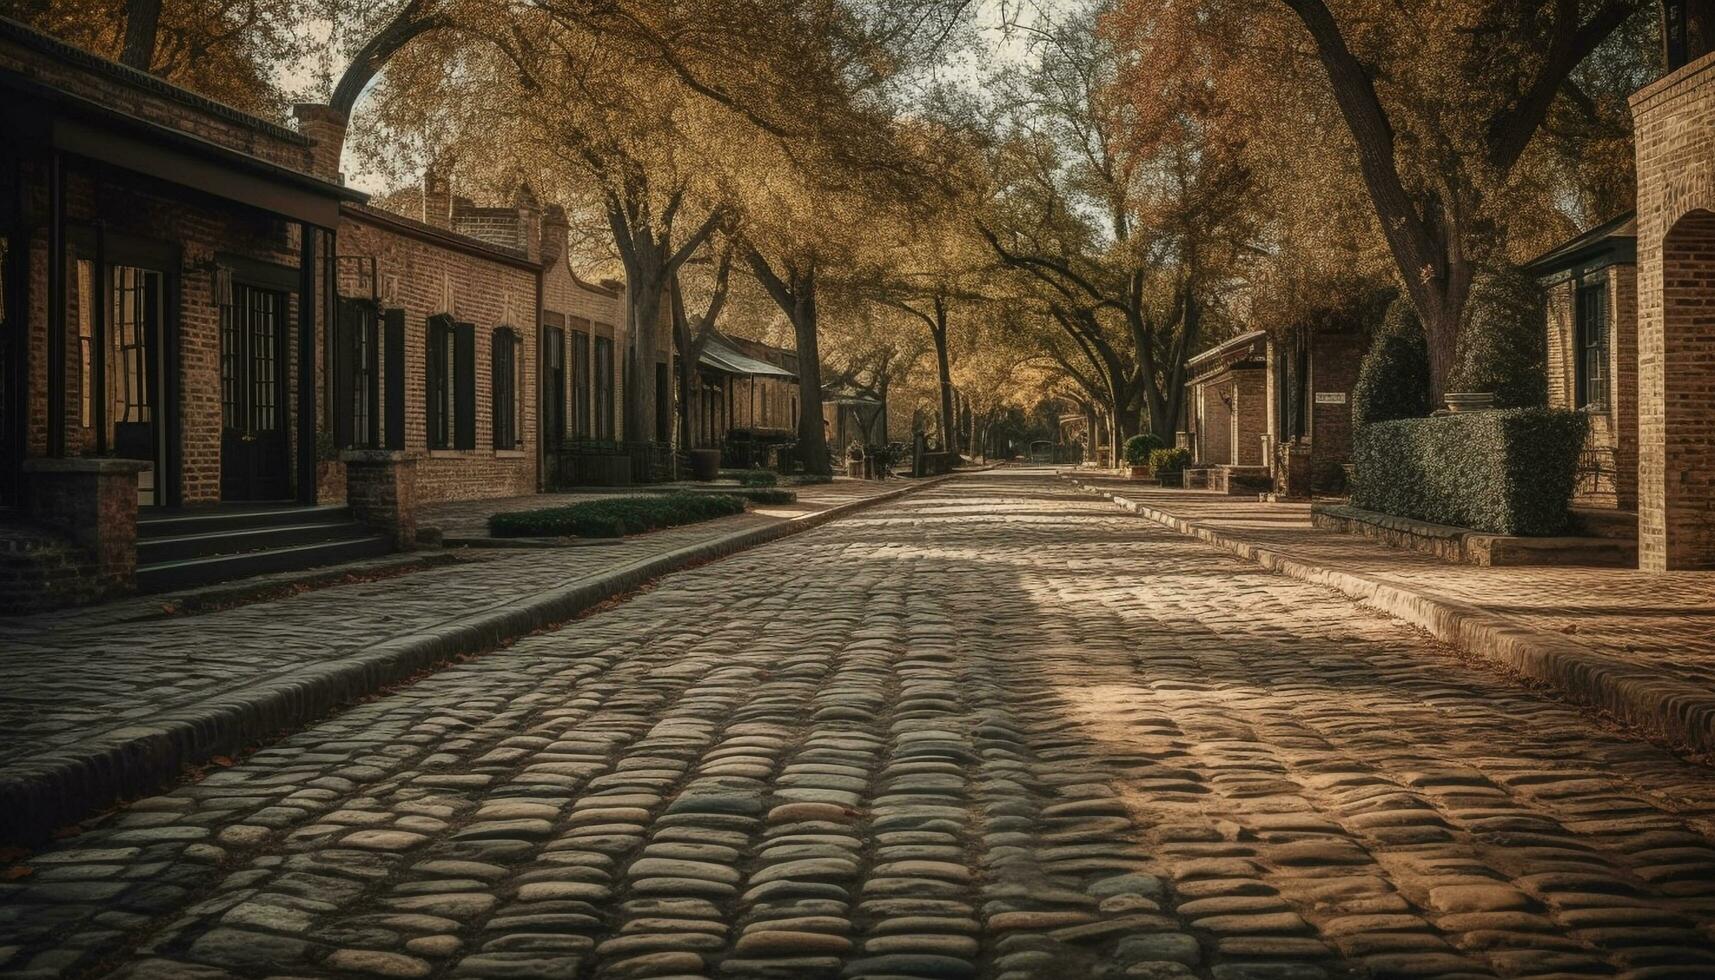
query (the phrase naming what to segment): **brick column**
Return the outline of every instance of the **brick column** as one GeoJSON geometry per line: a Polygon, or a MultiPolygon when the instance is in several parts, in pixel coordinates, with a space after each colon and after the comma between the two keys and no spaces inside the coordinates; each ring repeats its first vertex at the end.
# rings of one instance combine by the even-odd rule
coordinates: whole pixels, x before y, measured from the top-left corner
{"type": "Polygon", "coordinates": [[[65,533],[92,554],[103,591],[128,591],[134,588],[137,556],[138,474],[148,466],[143,461],[109,458],[45,458],[25,460],[22,468],[26,478],[26,508],[30,519],[65,533]]]}
{"type": "Polygon", "coordinates": [[[400,451],[374,450],[356,450],[343,453],[341,459],[346,464],[347,502],[358,520],[389,536],[398,550],[412,550],[417,544],[416,509],[416,456],[400,451]]]}

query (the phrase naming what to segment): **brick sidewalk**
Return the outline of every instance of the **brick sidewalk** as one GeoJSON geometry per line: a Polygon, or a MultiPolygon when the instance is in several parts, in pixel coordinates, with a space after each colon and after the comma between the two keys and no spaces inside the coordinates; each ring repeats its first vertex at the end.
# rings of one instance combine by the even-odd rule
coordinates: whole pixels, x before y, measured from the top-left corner
{"type": "MultiPolygon", "coordinates": [[[[190,765],[301,724],[440,661],[492,646],[634,587],[653,576],[760,542],[845,508],[926,484],[842,480],[801,487],[795,504],[756,506],[743,515],[628,538],[603,546],[519,550],[455,549],[452,561],[379,580],[339,584],[197,615],[163,616],[175,594],[141,597],[85,609],[0,620],[0,731],[0,823],[0,837],[14,836],[15,823],[41,824],[20,814],[21,801],[55,808],[51,821],[73,819],[118,799],[148,790],[190,765]]],[[[508,506],[501,502],[437,508],[458,515],[508,506]]]]}
{"type": "Polygon", "coordinates": [[[1426,628],[1474,653],[1495,658],[1586,703],[1598,705],[1698,753],[1715,753],[1715,574],[1701,572],[1645,573],[1630,569],[1535,567],[1483,567],[1451,563],[1360,537],[1312,527],[1308,503],[1271,503],[1202,491],[1168,490],[1124,480],[1075,474],[1079,482],[1183,524],[1185,529],[1233,549],[1266,552],[1267,564],[1295,564],[1279,570],[1332,585],[1426,628]],[[1560,660],[1553,677],[1516,661],[1521,656],[1533,661],[1560,660]],[[1485,627],[1483,636],[1472,635],[1471,623],[1485,627]],[[1619,683],[1628,691],[1607,690],[1619,683]],[[1526,644],[1540,649],[1521,653],[1526,644]]]}

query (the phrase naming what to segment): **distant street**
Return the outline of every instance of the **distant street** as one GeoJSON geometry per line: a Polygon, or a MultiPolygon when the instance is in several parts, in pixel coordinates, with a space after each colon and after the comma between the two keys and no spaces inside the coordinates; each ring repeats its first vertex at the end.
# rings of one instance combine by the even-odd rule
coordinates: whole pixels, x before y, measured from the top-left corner
{"type": "Polygon", "coordinates": [[[1085,495],[1038,467],[981,473],[656,582],[650,589],[586,618],[439,671],[119,813],[99,828],[24,858],[0,889],[0,975],[151,977],[928,977],[1315,980],[1324,977],[1715,977],[1715,781],[1709,772],[1459,659],[1445,647],[1334,592],[1268,572],[1085,495]]]}

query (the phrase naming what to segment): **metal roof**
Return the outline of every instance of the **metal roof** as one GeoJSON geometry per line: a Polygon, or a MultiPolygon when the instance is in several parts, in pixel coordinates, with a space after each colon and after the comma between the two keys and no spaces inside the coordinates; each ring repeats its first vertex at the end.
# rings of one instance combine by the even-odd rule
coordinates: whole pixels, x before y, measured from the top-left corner
{"type": "Polygon", "coordinates": [[[739,375],[796,378],[794,373],[776,365],[743,354],[731,345],[719,334],[715,333],[710,336],[698,361],[701,365],[726,373],[739,375]]]}

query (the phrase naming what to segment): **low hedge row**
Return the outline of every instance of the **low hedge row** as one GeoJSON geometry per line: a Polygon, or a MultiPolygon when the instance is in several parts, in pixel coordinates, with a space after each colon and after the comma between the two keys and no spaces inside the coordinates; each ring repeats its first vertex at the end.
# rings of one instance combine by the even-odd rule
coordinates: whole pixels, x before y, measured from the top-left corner
{"type": "Polygon", "coordinates": [[[597,538],[618,537],[650,530],[684,525],[744,513],[746,505],[744,500],[735,495],[698,492],[678,492],[670,494],[644,495],[586,501],[560,507],[490,515],[489,532],[496,537],[551,537],[568,536],[597,538]]]}
{"type": "Polygon", "coordinates": [[[1378,422],[1358,427],[1355,433],[1356,482],[1351,499],[1353,506],[1386,514],[1500,534],[1542,536],[1566,532],[1578,461],[1589,421],[1583,413],[1568,410],[1514,409],[1378,422]]]}
{"type": "Polygon", "coordinates": [[[741,486],[754,487],[775,486],[779,481],[779,476],[775,472],[764,469],[722,469],[718,474],[721,479],[729,479],[736,480],[741,486]]]}

